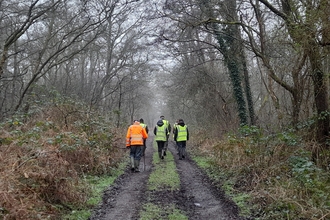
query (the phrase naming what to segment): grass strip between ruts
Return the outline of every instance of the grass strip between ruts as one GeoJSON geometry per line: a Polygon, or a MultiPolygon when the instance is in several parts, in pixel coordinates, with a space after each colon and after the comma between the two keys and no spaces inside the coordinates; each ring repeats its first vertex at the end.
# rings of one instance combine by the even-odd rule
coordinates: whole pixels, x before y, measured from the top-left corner
{"type": "Polygon", "coordinates": [[[152,173],[150,174],[148,184],[148,189],[151,190],[158,190],[162,189],[173,190],[179,190],[180,186],[180,179],[178,174],[176,171],[176,167],[173,156],[168,150],[165,159],[159,159],[157,148],[154,143],[154,149],[155,147],[156,151],[153,155],[153,162],[154,168],[152,173]]]}
{"type": "MultiPolygon", "coordinates": [[[[157,145],[154,140],[153,146],[156,152],[153,155],[153,170],[149,177],[148,186],[148,190],[153,191],[169,190],[174,191],[180,189],[180,180],[179,175],[176,171],[176,167],[173,156],[168,150],[165,159],[160,159],[158,155],[157,145]]],[[[158,205],[149,202],[143,205],[143,209],[140,213],[140,220],[162,219],[177,220],[188,220],[188,217],[184,215],[184,213],[173,205],[162,207],[158,205]]]]}

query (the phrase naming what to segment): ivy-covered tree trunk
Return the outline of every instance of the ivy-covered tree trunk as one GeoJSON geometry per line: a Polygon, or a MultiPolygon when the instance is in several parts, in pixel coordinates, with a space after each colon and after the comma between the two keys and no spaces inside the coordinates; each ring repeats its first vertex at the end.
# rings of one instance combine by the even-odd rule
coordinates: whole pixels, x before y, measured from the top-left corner
{"type": "Polygon", "coordinates": [[[226,36],[226,40],[229,48],[229,59],[235,58],[237,64],[239,68],[239,72],[243,88],[245,93],[245,98],[243,92],[243,97],[246,100],[248,109],[248,115],[250,119],[250,124],[253,125],[255,124],[255,118],[251,87],[250,86],[245,54],[240,30],[239,25],[235,24],[238,20],[237,9],[237,5],[236,1],[223,1],[223,6],[225,22],[228,23],[224,31],[224,36],[226,36]]]}
{"type": "Polygon", "coordinates": [[[243,67],[244,85],[244,89],[245,91],[248,108],[249,116],[251,125],[255,125],[256,124],[256,120],[255,116],[254,107],[252,96],[252,94],[248,72],[247,68],[246,59],[244,55],[244,51],[242,49],[241,60],[243,67]]]}
{"type": "MultiPolygon", "coordinates": [[[[228,69],[230,78],[232,83],[233,91],[234,96],[237,104],[238,109],[238,113],[241,125],[245,125],[248,124],[248,119],[246,105],[246,101],[244,95],[244,91],[242,87],[242,79],[244,75],[244,65],[242,53],[241,39],[239,30],[239,26],[229,23],[236,20],[236,1],[229,1],[225,7],[226,9],[224,16],[230,22],[222,28],[222,31],[220,31],[220,27],[218,23],[211,22],[212,30],[219,45],[219,49],[222,54],[224,58],[224,61],[228,69]]],[[[208,0],[202,0],[201,3],[202,10],[204,10],[210,21],[216,21],[213,11],[212,6],[210,5],[208,0]]],[[[249,81],[245,79],[246,91],[248,91],[250,96],[248,99],[249,105],[253,105],[252,104],[251,92],[249,90],[249,81]]],[[[254,113],[251,114],[254,123],[254,113]]],[[[253,111],[253,106],[249,109],[253,111]]]]}

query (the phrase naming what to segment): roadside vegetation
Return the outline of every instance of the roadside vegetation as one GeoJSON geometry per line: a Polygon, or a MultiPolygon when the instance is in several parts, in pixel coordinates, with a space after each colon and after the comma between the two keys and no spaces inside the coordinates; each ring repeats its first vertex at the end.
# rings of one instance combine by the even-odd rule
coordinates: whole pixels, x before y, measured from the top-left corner
{"type": "MultiPolygon", "coordinates": [[[[256,219],[320,219],[330,219],[330,180],[329,165],[323,164],[317,164],[312,161],[312,152],[316,148],[315,143],[308,142],[304,142],[302,135],[298,135],[294,132],[288,131],[271,135],[264,135],[261,130],[255,127],[242,127],[239,134],[229,134],[222,140],[209,139],[197,140],[192,134],[194,148],[190,150],[195,156],[194,158],[199,165],[206,170],[210,177],[217,181],[226,192],[236,203],[240,207],[241,215],[252,216],[256,219]]],[[[323,151],[322,155],[329,155],[330,151],[323,151]]]]}
{"type": "MultiPolygon", "coordinates": [[[[0,125],[0,141],[1,145],[0,152],[0,219],[53,219],[59,216],[75,212],[79,210],[87,210],[95,205],[96,201],[92,202],[89,198],[102,190],[91,187],[92,182],[102,183],[103,179],[95,179],[95,176],[118,176],[116,169],[122,160],[124,151],[120,149],[122,133],[106,120],[96,114],[87,114],[83,105],[72,101],[59,99],[54,103],[49,103],[48,107],[34,109],[34,112],[28,115],[18,115],[9,119],[0,125]]],[[[112,183],[107,181],[104,185],[112,183]]]]}

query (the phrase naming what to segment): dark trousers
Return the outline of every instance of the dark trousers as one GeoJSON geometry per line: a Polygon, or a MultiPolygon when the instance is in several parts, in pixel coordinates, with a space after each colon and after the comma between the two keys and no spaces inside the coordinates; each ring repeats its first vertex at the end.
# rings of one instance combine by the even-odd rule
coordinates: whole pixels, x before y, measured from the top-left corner
{"type": "Polygon", "coordinates": [[[166,141],[155,141],[157,142],[158,150],[159,158],[161,158],[162,154],[162,150],[164,150],[165,142],[166,141]]]}
{"type": "Polygon", "coordinates": [[[142,158],[145,154],[146,146],[146,140],[143,141],[144,145],[142,147],[142,151],[141,156],[142,158]]]}
{"type": "Polygon", "coordinates": [[[140,160],[142,155],[143,146],[141,145],[131,145],[130,148],[130,157],[133,157],[135,161],[136,160],[140,160]]]}
{"type": "Polygon", "coordinates": [[[186,145],[186,141],[178,141],[177,143],[179,155],[179,158],[185,157],[186,145]]]}
{"type": "Polygon", "coordinates": [[[168,148],[168,145],[169,135],[167,135],[166,139],[167,139],[165,143],[164,144],[164,150],[165,152],[168,148]]]}

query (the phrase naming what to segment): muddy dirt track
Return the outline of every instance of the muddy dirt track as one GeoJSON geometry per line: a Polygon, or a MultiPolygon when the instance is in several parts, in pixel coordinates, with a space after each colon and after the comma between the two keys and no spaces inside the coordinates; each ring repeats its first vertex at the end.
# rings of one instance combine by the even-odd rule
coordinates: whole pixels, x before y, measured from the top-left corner
{"type": "Polygon", "coordinates": [[[132,173],[128,167],[123,175],[118,178],[113,185],[108,188],[104,193],[102,202],[93,212],[89,220],[138,220],[140,211],[144,203],[151,202],[162,207],[173,205],[184,212],[189,219],[194,220],[243,220],[238,216],[239,211],[236,205],[230,200],[226,198],[221,190],[216,188],[202,170],[199,169],[194,162],[189,158],[189,154],[184,160],[179,160],[178,156],[175,149],[175,143],[172,141],[169,142],[169,150],[174,156],[176,167],[180,177],[181,185],[179,191],[169,191],[165,190],[159,191],[148,191],[147,186],[148,178],[153,169],[152,164],[152,156],[154,152],[152,145],[153,137],[147,138],[147,147],[145,159],[145,167],[142,159],[140,165],[141,173],[132,173]]]}

